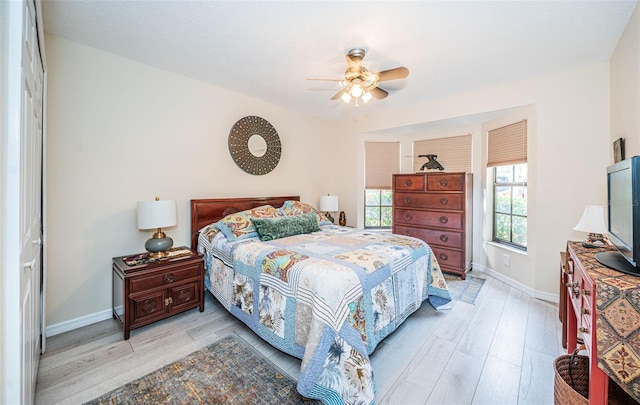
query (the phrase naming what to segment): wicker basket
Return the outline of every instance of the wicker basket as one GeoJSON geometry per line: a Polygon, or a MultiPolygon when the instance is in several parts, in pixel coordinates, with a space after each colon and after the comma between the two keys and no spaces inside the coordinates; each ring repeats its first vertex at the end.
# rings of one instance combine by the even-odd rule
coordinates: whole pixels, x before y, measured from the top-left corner
{"type": "Polygon", "coordinates": [[[569,355],[563,355],[558,357],[554,362],[555,377],[554,382],[554,405],[588,405],[589,383],[589,357],[575,354],[569,355]]]}

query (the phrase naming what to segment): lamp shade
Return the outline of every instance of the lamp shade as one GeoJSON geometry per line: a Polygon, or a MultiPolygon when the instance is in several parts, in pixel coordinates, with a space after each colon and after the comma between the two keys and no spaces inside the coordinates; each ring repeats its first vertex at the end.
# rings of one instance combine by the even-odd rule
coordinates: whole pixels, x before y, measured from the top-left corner
{"type": "Polygon", "coordinates": [[[595,206],[587,205],[578,223],[574,228],[574,230],[583,232],[599,234],[603,234],[607,233],[607,229],[604,218],[605,218],[605,207],[601,206],[595,206]]]}
{"type": "Polygon", "coordinates": [[[175,200],[160,200],[158,199],[154,201],[137,202],[137,223],[139,229],[152,229],[173,226],[177,225],[177,212],[175,200]]]}
{"type": "Polygon", "coordinates": [[[321,196],[320,199],[319,210],[325,212],[333,212],[338,210],[338,197],[336,196],[326,195],[328,196],[321,196]]]}

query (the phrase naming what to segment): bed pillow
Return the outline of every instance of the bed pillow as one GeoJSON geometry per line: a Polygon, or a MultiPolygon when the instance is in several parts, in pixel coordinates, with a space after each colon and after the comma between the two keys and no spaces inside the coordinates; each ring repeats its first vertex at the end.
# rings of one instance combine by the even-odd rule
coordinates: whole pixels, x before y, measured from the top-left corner
{"type": "Polygon", "coordinates": [[[308,213],[292,216],[284,216],[273,218],[252,218],[252,222],[257,230],[259,237],[261,241],[267,241],[295,235],[310,233],[320,230],[316,213],[308,213]]]}
{"type": "Polygon", "coordinates": [[[274,218],[283,215],[273,207],[269,205],[265,205],[259,207],[231,214],[218,221],[215,225],[226,237],[230,241],[240,240],[258,236],[256,229],[251,220],[253,218],[274,218]]]}
{"type": "Polygon", "coordinates": [[[282,215],[289,216],[295,216],[303,214],[313,213],[316,215],[318,223],[321,225],[331,225],[332,223],[325,215],[317,210],[312,206],[306,203],[298,201],[292,200],[287,200],[279,209],[282,215]]]}

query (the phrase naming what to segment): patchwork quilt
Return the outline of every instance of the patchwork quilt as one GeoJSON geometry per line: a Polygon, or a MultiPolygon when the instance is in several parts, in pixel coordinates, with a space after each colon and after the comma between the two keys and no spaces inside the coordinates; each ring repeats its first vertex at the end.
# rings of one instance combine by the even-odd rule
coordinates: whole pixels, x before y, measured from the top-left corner
{"type": "Polygon", "coordinates": [[[427,299],[436,308],[447,307],[451,298],[441,271],[429,246],[416,238],[329,225],[321,227],[321,231],[262,242],[257,237],[231,241],[213,227],[206,228],[200,233],[198,250],[205,254],[206,272],[205,285],[230,313],[237,317],[271,345],[302,360],[297,389],[304,397],[321,399],[325,404],[373,404],[375,397],[374,379],[369,357],[380,341],[392,332],[427,299]]]}

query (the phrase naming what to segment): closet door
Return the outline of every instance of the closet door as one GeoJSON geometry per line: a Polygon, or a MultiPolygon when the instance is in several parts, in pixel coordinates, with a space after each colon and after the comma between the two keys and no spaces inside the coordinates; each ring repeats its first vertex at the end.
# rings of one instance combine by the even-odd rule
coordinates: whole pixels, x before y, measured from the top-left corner
{"type": "Polygon", "coordinates": [[[3,333],[5,340],[2,348],[5,359],[3,374],[5,391],[1,392],[0,403],[33,404],[41,346],[41,329],[42,241],[42,157],[43,135],[43,85],[44,75],[36,22],[36,8],[34,0],[8,1],[5,7],[9,19],[2,19],[3,24],[8,22],[9,39],[7,48],[8,74],[6,97],[7,103],[3,112],[9,123],[7,132],[2,134],[7,151],[2,173],[6,191],[2,197],[2,206],[5,211],[3,233],[6,237],[2,242],[4,281],[2,302],[4,307],[5,328],[3,333]]]}

